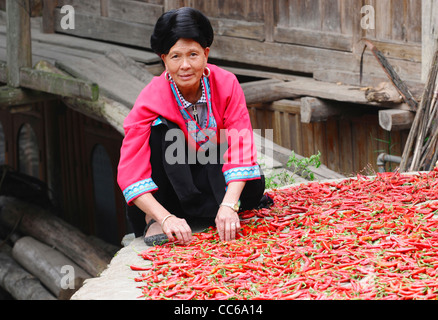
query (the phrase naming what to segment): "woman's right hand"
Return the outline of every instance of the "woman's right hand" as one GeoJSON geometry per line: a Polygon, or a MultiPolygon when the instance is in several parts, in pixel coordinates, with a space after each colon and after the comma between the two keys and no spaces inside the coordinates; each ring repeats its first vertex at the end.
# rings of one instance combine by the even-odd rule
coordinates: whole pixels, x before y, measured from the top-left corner
{"type": "Polygon", "coordinates": [[[161,226],[163,231],[168,237],[169,241],[173,241],[177,240],[180,244],[185,245],[189,245],[192,241],[192,231],[186,220],[177,217],[173,215],[165,220],[161,226]]]}

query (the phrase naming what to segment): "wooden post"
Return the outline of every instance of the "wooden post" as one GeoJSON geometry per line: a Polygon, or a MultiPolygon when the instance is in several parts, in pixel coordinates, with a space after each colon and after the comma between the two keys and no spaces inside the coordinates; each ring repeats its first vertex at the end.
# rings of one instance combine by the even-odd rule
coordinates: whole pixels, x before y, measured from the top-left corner
{"type": "Polygon", "coordinates": [[[29,0],[6,0],[7,22],[7,49],[8,85],[14,87],[20,87],[20,68],[25,67],[32,67],[31,39],[30,26],[30,7],[29,0]]]}
{"type": "Polygon", "coordinates": [[[408,129],[410,129],[416,115],[412,112],[404,110],[397,110],[379,110],[379,123],[381,127],[385,130],[390,132],[393,131],[398,131],[408,129]]]}
{"type": "Polygon", "coordinates": [[[422,66],[422,82],[426,83],[429,72],[431,64],[432,59],[435,52],[438,47],[438,3],[434,0],[422,0],[422,66]]]}
{"type": "Polygon", "coordinates": [[[57,300],[48,290],[44,288],[40,281],[25,270],[12,258],[12,256],[3,252],[0,252],[0,287],[4,288],[8,292],[17,300],[57,300]]]}
{"type": "Polygon", "coordinates": [[[14,245],[12,252],[12,256],[17,262],[41,281],[58,300],[68,300],[82,285],[85,280],[92,277],[81,268],[73,261],[57,250],[29,236],[26,236],[19,239],[14,245]],[[67,274],[62,268],[69,268],[65,270],[70,271],[70,278],[68,282],[62,279],[67,274]]]}
{"type": "Polygon", "coordinates": [[[93,277],[97,276],[106,268],[112,257],[105,252],[91,244],[83,233],[60,218],[38,206],[27,203],[11,197],[0,196],[0,208],[1,212],[0,219],[0,223],[11,229],[21,217],[18,232],[32,237],[58,250],[73,261],[93,277]]]}
{"type": "Polygon", "coordinates": [[[335,104],[316,98],[312,97],[303,97],[301,100],[301,122],[309,124],[309,123],[326,121],[330,117],[342,114],[342,108],[336,107],[335,104]]]}
{"type": "Polygon", "coordinates": [[[43,0],[42,21],[42,32],[47,33],[54,33],[55,31],[55,19],[54,15],[55,9],[57,5],[58,0],[43,0]]]}

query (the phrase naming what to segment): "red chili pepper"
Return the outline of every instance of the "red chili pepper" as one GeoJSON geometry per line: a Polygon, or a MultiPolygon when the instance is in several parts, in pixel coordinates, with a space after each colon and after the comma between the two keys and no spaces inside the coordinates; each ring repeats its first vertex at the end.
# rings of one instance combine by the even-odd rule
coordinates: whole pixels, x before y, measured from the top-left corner
{"type": "Polygon", "coordinates": [[[137,283],[144,280],[143,293],[146,299],[225,299],[229,298],[248,299],[389,299],[429,299],[436,298],[438,289],[435,277],[438,270],[438,254],[434,250],[438,245],[438,222],[433,217],[438,205],[422,204],[427,200],[438,200],[438,169],[430,173],[416,175],[380,174],[374,179],[358,175],[357,179],[349,179],[339,183],[315,183],[269,192],[275,203],[271,208],[241,214],[241,218],[248,215],[236,240],[227,244],[220,243],[214,228],[195,236],[196,240],[188,247],[167,244],[151,249],[139,256],[152,262],[150,269],[132,266],[134,271],[145,271],[134,279],[137,283]],[[377,279],[371,288],[359,284],[360,279],[371,275],[377,279]]]}

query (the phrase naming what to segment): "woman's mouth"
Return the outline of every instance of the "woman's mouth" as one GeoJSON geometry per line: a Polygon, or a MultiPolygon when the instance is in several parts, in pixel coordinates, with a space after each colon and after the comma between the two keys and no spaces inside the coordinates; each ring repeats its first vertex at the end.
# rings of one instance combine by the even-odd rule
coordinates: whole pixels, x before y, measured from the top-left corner
{"type": "Polygon", "coordinates": [[[182,74],[184,75],[180,75],[179,78],[183,80],[188,80],[192,78],[194,76],[191,74],[182,74]]]}

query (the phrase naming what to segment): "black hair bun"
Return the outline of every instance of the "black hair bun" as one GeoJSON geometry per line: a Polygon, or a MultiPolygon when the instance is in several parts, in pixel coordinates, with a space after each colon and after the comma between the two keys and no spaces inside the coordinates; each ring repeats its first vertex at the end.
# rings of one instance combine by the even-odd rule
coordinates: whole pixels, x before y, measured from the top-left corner
{"type": "Polygon", "coordinates": [[[158,20],[156,24],[150,41],[152,50],[158,55],[167,54],[179,39],[192,39],[200,44],[204,48],[210,47],[212,45],[214,38],[214,34],[213,29],[209,20],[205,15],[198,10],[188,7],[182,7],[182,8],[171,10],[163,14],[158,20]]]}

